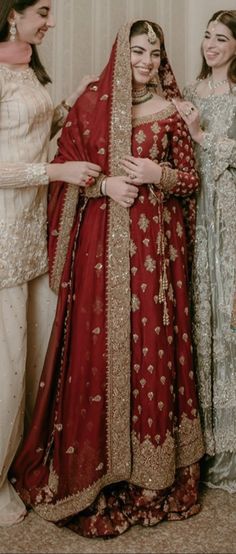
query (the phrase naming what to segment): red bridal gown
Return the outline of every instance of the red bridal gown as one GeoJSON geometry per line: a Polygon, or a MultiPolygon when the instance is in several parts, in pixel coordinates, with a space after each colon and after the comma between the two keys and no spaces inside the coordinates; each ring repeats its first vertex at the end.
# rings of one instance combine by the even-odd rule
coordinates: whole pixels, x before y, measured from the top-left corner
{"type": "MultiPolygon", "coordinates": [[[[113,304],[112,292],[108,285],[107,273],[113,254],[110,248],[110,234],[119,242],[123,227],[117,224],[113,229],[109,219],[109,200],[103,197],[91,198],[83,208],[83,196],[79,202],[76,220],[72,231],[60,289],[57,312],[41,381],[31,430],[11,470],[12,481],[24,501],[46,519],[68,525],[76,531],[87,536],[115,536],[134,524],[152,525],[163,519],[185,518],[199,511],[198,497],[199,461],[204,452],[197,405],[192,353],[188,285],[186,229],[183,213],[183,198],[193,195],[198,183],[189,135],[175,109],[171,106],[161,112],[133,122],[132,151],[134,156],[148,157],[174,169],[165,173],[168,192],[164,195],[154,186],[144,185],[139,188],[139,196],[130,210],[130,281],[124,284],[124,294],[131,294],[130,313],[130,354],[124,366],[114,364],[122,355],[119,345],[127,324],[118,327],[111,340],[109,326],[113,304]]],[[[117,278],[123,279],[122,250],[117,265],[117,278]]]]}

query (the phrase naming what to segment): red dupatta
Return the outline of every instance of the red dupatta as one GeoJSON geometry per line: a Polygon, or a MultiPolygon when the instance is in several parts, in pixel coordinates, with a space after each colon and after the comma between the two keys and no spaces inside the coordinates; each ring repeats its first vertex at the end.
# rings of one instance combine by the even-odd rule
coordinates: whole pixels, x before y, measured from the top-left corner
{"type": "MultiPolygon", "coordinates": [[[[87,160],[100,165],[104,174],[109,175],[121,175],[119,163],[124,156],[131,153],[132,113],[132,77],[130,59],[130,31],[134,21],[122,26],[115,40],[108,63],[100,76],[98,83],[89,86],[77,101],[70,112],[58,143],[58,153],[53,161],[62,163],[69,160],[87,160]]],[[[57,292],[66,255],[70,233],[75,217],[79,193],[79,187],[58,182],[50,185],[48,208],[48,217],[49,239],[48,244],[50,285],[57,292]]],[[[159,27],[161,38],[161,65],[159,69],[159,79],[163,94],[168,99],[181,95],[167,57],[162,29],[159,27]]],[[[109,199],[110,219],[112,226],[118,218],[124,229],[124,244],[127,239],[127,272],[128,270],[129,218],[128,212],[109,199]]]]}

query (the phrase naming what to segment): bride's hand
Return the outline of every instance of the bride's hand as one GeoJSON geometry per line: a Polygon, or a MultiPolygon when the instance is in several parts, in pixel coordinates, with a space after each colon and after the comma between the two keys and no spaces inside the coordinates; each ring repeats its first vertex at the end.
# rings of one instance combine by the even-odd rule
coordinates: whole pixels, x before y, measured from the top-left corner
{"type": "Polygon", "coordinates": [[[112,177],[106,177],[106,189],[105,193],[116,202],[123,207],[129,208],[133,205],[135,200],[138,196],[138,188],[132,184],[132,180],[124,176],[116,176],[112,177]]]}
{"type": "Polygon", "coordinates": [[[148,158],[137,158],[133,156],[126,156],[120,163],[121,167],[124,169],[131,180],[135,185],[148,184],[159,184],[161,177],[162,170],[160,165],[156,163],[148,158]]]}

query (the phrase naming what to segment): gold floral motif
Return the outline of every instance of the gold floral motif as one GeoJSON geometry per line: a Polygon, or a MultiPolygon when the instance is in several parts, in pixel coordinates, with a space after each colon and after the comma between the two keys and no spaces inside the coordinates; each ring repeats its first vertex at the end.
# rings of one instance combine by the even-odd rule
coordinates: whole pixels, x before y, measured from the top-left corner
{"type": "Polygon", "coordinates": [[[163,220],[167,223],[169,224],[171,220],[171,213],[169,209],[165,207],[164,206],[163,215],[163,220]]]}
{"type": "Polygon", "coordinates": [[[149,221],[145,214],[141,214],[139,219],[138,224],[139,227],[142,231],[146,232],[147,229],[149,225],[149,221]]]}
{"type": "Polygon", "coordinates": [[[100,327],[97,327],[93,329],[92,332],[93,334],[98,335],[102,332],[101,331],[100,327]]]}
{"type": "Polygon", "coordinates": [[[154,260],[149,254],[145,259],[144,265],[147,271],[152,273],[156,268],[156,260],[154,260]]]}
{"type": "Polygon", "coordinates": [[[139,130],[138,133],[135,133],[134,137],[136,141],[138,144],[142,144],[146,140],[146,136],[143,130],[139,130]]]}
{"type": "Polygon", "coordinates": [[[154,134],[154,135],[158,135],[160,131],[160,127],[157,121],[154,121],[153,125],[151,125],[151,129],[154,134]]]}
{"type": "Polygon", "coordinates": [[[132,312],[135,312],[139,310],[140,308],[140,300],[137,295],[133,294],[131,300],[131,306],[132,312]]]}
{"type": "Polygon", "coordinates": [[[177,234],[181,239],[183,235],[183,229],[182,225],[178,222],[177,223],[176,230],[177,234]]]}
{"type": "Polygon", "coordinates": [[[170,256],[170,260],[174,262],[178,257],[178,254],[176,248],[175,249],[173,245],[170,245],[169,248],[170,256]]]}
{"type": "Polygon", "coordinates": [[[155,141],[154,142],[154,143],[150,149],[149,148],[149,153],[150,159],[154,160],[157,159],[159,152],[159,150],[155,141]]]}
{"type": "Polygon", "coordinates": [[[95,269],[99,271],[101,271],[103,268],[103,264],[99,263],[95,265],[95,269]]]}
{"type": "Polygon", "coordinates": [[[131,238],[130,243],[130,255],[131,257],[136,254],[137,250],[137,247],[134,241],[131,238]]]}

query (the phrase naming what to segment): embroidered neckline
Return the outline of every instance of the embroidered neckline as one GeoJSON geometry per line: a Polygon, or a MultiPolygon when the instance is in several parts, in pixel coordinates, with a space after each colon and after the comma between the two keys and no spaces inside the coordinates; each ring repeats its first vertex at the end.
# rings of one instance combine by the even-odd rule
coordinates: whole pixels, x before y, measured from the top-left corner
{"type": "Polygon", "coordinates": [[[197,91],[197,88],[200,82],[204,80],[202,79],[198,79],[193,86],[192,92],[195,97],[200,100],[214,99],[219,98],[225,98],[226,96],[235,95],[236,93],[236,86],[235,84],[230,87],[232,88],[222,94],[218,95],[210,93],[206,96],[200,96],[197,91]]]}
{"type": "Polygon", "coordinates": [[[147,123],[158,120],[163,119],[172,115],[176,112],[176,109],[171,103],[170,106],[164,108],[157,112],[133,118],[132,122],[132,126],[135,127],[143,123],[147,123]]]}
{"type": "Polygon", "coordinates": [[[23,81],[29,80],[35,82],[35,84],[40,84],[32,68],[30,67],[20,70],[14,70],[4,65],[0,64],[0,73],[5,76],[10,80],[23,81]]]}

